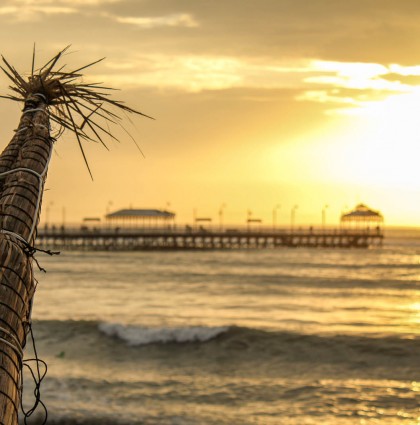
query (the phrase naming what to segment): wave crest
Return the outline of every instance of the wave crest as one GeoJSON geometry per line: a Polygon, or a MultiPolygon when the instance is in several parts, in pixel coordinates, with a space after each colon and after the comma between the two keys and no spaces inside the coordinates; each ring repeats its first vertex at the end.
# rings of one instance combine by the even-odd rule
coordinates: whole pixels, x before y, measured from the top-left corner
{"type": "Polygon", "coordinates": [[[208,341],[229,330],[229,327],[207,327],[203,326],[160,328],[152,328],[137,326],[132,326],[115,323],[100,323],[98,327],[101,332],[111,337],[116,337],[124,341],[130,346],[138,346],[159,343],[177,343],[200,342],[208,341]]]}

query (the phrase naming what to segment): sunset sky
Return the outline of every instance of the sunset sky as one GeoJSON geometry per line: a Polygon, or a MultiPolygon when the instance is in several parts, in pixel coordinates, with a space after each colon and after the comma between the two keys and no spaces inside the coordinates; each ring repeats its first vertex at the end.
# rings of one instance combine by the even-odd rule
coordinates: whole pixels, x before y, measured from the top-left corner
{"type": "MultiPolygon", "coordinates": [[[[146,155],[144,159],[132,141],[124,133],[117,131],[122,143],[109,142],[110,152],[98,144],[86,144],[86,150],[94,178],[92,183],[73,135],[65,135],[57,142],[49,173],[43,207],[43,220],[73,222],[122,208],[168,208],[176,212],[178,223],[191,223],[194,209],[198,216],[212,217],[218,224],[218,212],[223,204],[224,223],[245,223],[248,210],[269,225],[276,208],[278,224],[289,225],[292,206],[297,205],[296,222],[305,225],[321,225],[321,210],[327,205],[326,218],[329,225],[337,224],[340,213],[362,202],[383,212],[387,225],[420,225],[420,4],[418,0],[244,0],[2,0],[0,7],[1,53],[23,73],[30,72],[33,43],[36,43],[38,66],[69,44],[73,45],[64,59],[70,69],[106,56],[106,60],[86,71],[86,81],[103,83],[121,89],[113,96],[156,119],[135,118],[126,126],[146,155]]],[[[1,99],[1,149],[7,144],[19,119],[20,105],[1,99]]],[[[0,93],[7,93],[8,80],[0,76],[0,93]]]]}

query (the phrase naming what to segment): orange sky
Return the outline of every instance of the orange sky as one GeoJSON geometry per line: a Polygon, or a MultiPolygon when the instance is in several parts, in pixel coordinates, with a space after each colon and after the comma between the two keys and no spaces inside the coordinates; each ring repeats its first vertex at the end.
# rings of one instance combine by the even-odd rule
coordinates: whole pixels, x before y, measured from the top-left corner
{"type": "MultiPolygon", "coordinates": [[[[126,125],[146,154],[145,160],[124,133],[118,133],[122,143],[109,142],[111,153],[95,144],[85,146],[94,177],[92,183],[73,135],[66,134],[57,142],[46,186],[42,220],[76,222],[87,216],[103,216],[106,211],[129,207],[148,208],[169,208],[176,212],[180,223],[192,222],[193,213],[218,220],[218,210],[224,205],[224,222],[244,224],[248,211],[270,225],[275,208],[279,224],[289,225],[292,206],[297,205],[296,223],[321,225],[321,210],[327,205],[327,224],[337,224],[340,212],[362,202],[383,212],[387,224],[417,226],[420,213],[420,170],[418,166],[420,101],[420,3],[416,0],[334,0],[226,0],[222,1],[190,0],[4,0],[0,7],[1,53],[22,72],[29,72],[32,46],[36,41],[39,65],[66,45],[72,44],[71,53],[64,59],[70,68],[107,56],[104,62],[87,71],[86,81],[100,81],[122,90],[114,95],[157,120],[137,119],[126,125]]],[[[0,104],[2,148],[7,144],[19,120],[19,106],[3,99],[0,104]]],[[[0,76],[0,92],[7,93],[8,80],[0,76]]]]}

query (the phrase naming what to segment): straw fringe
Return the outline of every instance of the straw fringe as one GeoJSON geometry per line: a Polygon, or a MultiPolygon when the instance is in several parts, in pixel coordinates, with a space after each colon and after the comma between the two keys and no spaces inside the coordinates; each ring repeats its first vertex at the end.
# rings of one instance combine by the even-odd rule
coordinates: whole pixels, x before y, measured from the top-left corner
{"type": "Polygon", "coordinates": [[[109,137],[114,140],[118,140],[108,128],[108,124],[121,126],[130,136],[132,140],[136,142],[122,125],[123,118],[120,113],[134,114],[153,119],[153,118],[126,105],[122,101],[110,99],[109,95],[114,89],[104,86],[99,83],[85,83],[81,81],[82,76],[80,72],[102,61],[102,58],[72,71],[65,71],[65,65],[55,69],[61,59],[71,46],[67,46],[39,69],[35,71],[35,50],[32,59],[32,73],[28,80],[24,79],[14,67],[2,56],[3,66],[0,67],[12,82],[11,88],[13,95],[0,96],[20,103],[26,101],[29,95],[42,97],[49,108],[49,113],[51,121],[58,124],[61,128],[66,129],[74,133],[89,173],[92,175],[84,150],[83,141],[97,141],[107,148],[103,137],[109,137]]]}

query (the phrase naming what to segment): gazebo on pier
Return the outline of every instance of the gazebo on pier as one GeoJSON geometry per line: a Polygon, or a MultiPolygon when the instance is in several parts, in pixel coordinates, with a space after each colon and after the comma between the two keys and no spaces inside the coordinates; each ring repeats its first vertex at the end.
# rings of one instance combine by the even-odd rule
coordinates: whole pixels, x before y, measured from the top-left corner
{"type": "Polygon", "coordinates": [[[122,209],[117,211],[110,213],[105,216],[107,223],[117,227],[169,227],[173,224],[175,217],[175,213],[164,210],[152,209],[122,209]]]}
{"type": "Polygon", "coordinates": [[[349,212],[341,214],[341,225],[347,224],[351,226],[360,227],[364,227],[368,229],[372,226],[377,227],[375,228],[380,229],[383,224],[384,220],[383,215],[378,211],[373,210],[363,204],[358,204],[355,209],[349,212]]]}

